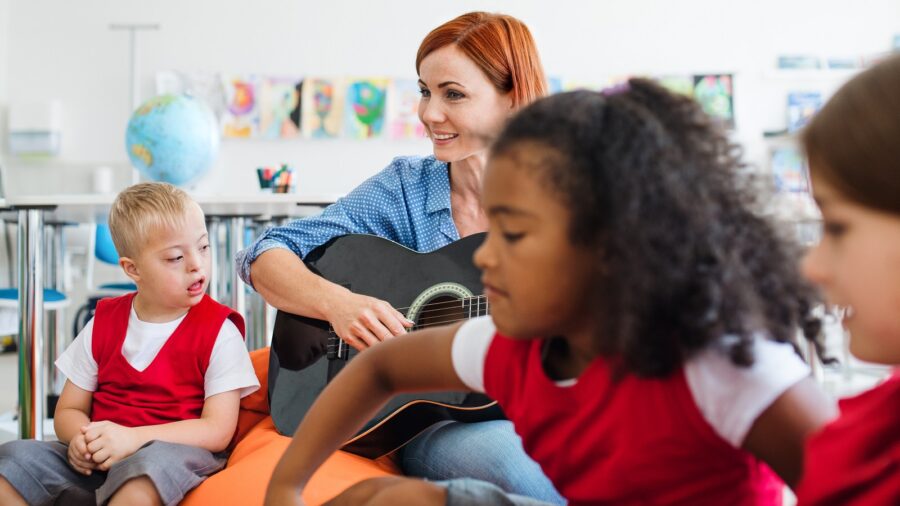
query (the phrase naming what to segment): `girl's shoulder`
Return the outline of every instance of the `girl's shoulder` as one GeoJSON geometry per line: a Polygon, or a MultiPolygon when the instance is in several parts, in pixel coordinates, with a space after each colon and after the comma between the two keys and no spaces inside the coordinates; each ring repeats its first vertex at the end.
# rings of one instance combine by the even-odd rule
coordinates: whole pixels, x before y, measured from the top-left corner
{"type": "Polygon", "coordinates": [[[684,365],[684,371],[689,390],[700,412],[716,433],[735,447],[740,447],[755,420],[782,394],[795,384],[809,376],[811,370],[796,353],[792,345],[759,337],[754,342],[754,363],[749,366],[741,366],[734,363],[722,346],[709,346],[688,359],[684,365]]]}

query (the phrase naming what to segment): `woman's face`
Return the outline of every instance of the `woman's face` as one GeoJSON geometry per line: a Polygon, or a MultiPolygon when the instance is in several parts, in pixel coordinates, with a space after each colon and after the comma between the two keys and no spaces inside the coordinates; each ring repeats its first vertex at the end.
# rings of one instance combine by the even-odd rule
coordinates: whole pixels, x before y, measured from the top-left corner
{"type": "Polygon", "coordinates": [[[900,364],[900,216],[870,209],[847,199],[825,180],[813,176],[813,189],[815,198],[821,210],[824,223],[823,236],[819,244],[810,250],[803,261],[803,272],[812,281],[821,286],[830,302],[847,308],[843,322],[850,334],[850,351],[861,360],[889,364],[900,364]]]}
{"type": "Polygon", "coordinates": [[[419,85],[421,92],[418,114],[433,145],[434,153],[437,159],[446,162],[455,162],[477,155],[485,156],[489,145],[499,133],[514,108],[510,94],[501,94],[476,64],[452,44],[436,50],[423,59],[420,65],[419,85]]]}

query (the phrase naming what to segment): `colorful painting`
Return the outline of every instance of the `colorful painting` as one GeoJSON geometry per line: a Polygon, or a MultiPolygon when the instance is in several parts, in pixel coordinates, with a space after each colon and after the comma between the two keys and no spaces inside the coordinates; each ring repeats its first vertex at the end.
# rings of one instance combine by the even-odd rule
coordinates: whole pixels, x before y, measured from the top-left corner
{"type": "Polygon", "coordinates": [[[558,77],[548,77],[547,81],[548,89],[548,96],[563,91],[564,87],[562,78],[558,77]]]}
{"type": "Polygon", "coordinates": [[[777,147],[772,151],[771,160],[771,168],[776,189],[781,192],[787,192],[796,193],[809,191],[809,185],[806,162],[804,156],[798,148],[793,146],[777,147]]]}
{"type": "Polygon", "coordinates": [[[259,88],[259,80],[256,76],[248,75],[227,75],[222,77],[222,82],[225,90],[226,106],[222,120],[223,135],[227,138],[247,138],[256,136],[258,130],[259,120],[258,94],[259,88]]]}
{"type": "Polygon", "coordinates": [[[681,94],[689,97],[693,96],[694,90],[694,81],[692,76],[688,75],[671,75],[669,76],[663,76],[656,79],[659,84],[665,88],[675,93],[681,94]]]}
{"type": "Polygon", "coordinates": [[[353,79],[346,88],[346,104],[344,116],[344,127],[346,137],[354,139],[366,139],[379,137],[383,134],[386,109],[387,79],[379,78],[353,79]]]}
{"type": "Polygon", "coordinates": [[[259,91],[259,137],[271,139],[299,137],[300,132],[300,99],[302,80],[295,78],[265,78],[261,80],[259,91]]]}
{"type": "Polygon", "coordinates": [[[396,140],[411,139],[422,139],[425,135],[425,129],[418,116],[418,107],[421,94],[418,81],[411,79],[393,79],[389,84],[387,94],[387,121],[389,138],[396,140]]]}
{"type": "Polygon", "coordinates": [[[339,136],[341,131],[344,103],[344,83],[342,79],[322,78],[308,78],[303,82],[301,97],[301,104],[303,104],[301,125],[302,133],[305,138],[334,138],[339,136]]]}
{"type": "Polygon", "coordinates": [[[713,74],[709,75],[694,75],[694,98],[698,101],[705,112],[713,117],[724,121],[727,126],[731,128],[735,127],[733,103],[733,80],[731,74],[713,74]]]}
{"type": "Polygon", "coordinates": [[[219,74],[208,72],[188,72],[167,70],[156,73],[156,95],[173,94],[189,94],[203,101],[213,110],[217,118],[221,121],[226,109],[226,98],[222,80],[219,74]]]}

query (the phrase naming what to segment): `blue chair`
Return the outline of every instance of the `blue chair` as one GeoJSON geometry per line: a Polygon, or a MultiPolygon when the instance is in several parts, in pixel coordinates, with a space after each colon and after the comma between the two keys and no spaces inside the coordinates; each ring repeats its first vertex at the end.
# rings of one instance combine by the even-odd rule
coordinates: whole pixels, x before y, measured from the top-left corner
{"type": "MultiPolygon", "coordinates": [[[[106,264],[118,266],[119,260],[119,256],[112,239],[108,224],[97,224],[95,232],[93,235],[93,245],[94,257],[98,260],[106,264]]],[[[98,295],[107,296],[117,296],[137,290],[135,283],[123,281],[100,284],[97,286],[88,286],[89,293],[89,297],[98,295]]],[[[89,284],[93,282],[93,262],[89,262],[87,279],[89,284]]]]}

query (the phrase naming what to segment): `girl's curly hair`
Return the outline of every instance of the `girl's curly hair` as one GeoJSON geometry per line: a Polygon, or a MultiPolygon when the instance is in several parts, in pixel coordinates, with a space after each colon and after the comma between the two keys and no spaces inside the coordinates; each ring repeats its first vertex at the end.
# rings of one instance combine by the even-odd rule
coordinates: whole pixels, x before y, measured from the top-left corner
{"type": "Polygon", "coordinates": [[[608,96],[588,91],[565,92],[541,100],[521,110],[509,123],[492,148],[493,157],[511,153],[520,142],[538,143],[560,155],[544,157],[536,171],[568,206],[572,214],[569,231],[572,242],[594,248],[606,274],[598,285],[602,328],[598,329],[597,344],[601,355],[615,358],[624,371],[654,378],[670,374],[693,352],[711,345],[723,347],[736,365],[752,365],[754,339],[760,334],[795,346],[798,329],[822,351],[820,338],[821,322],[810,310],[821,302],[817,291],[798,273],[799,250],[779,235],[772,224],[753,212],[752,193],[740,184],[740,153],[723,131],[692,99],[671,93],[650,80],[632,79],[624,89],[608,96]]]}

